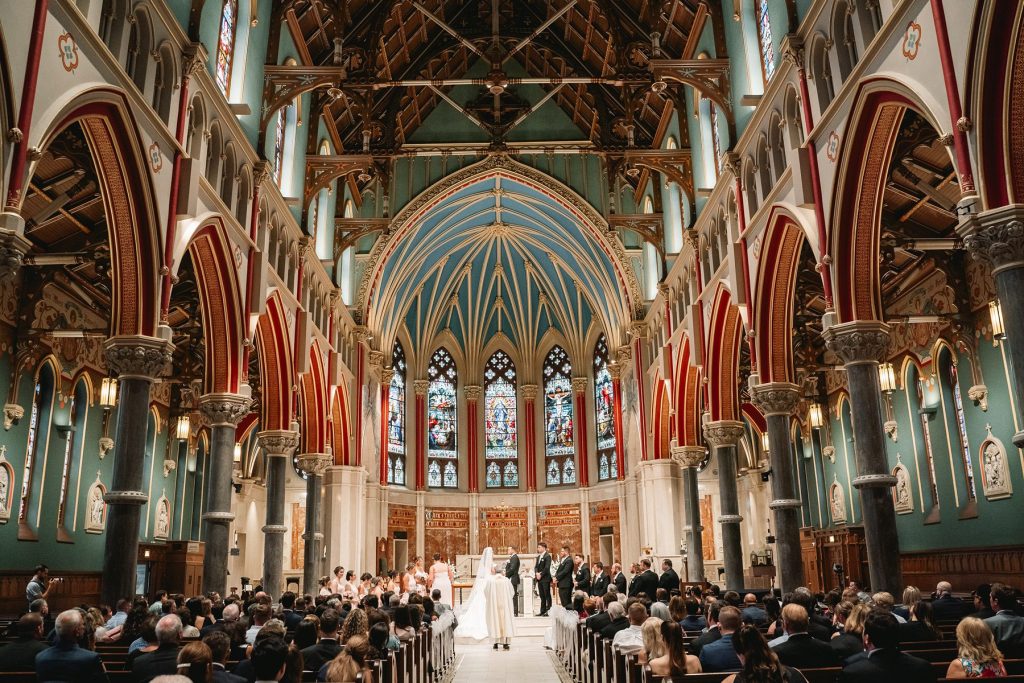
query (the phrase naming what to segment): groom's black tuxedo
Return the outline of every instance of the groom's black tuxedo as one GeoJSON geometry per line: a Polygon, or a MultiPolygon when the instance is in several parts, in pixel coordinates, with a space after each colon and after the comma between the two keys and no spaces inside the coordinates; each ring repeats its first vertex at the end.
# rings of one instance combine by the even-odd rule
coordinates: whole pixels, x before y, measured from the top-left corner
{"type": "Polygon", "coordinates": [[[537,558],[535,565],[535,574],[537,578],[538,590],[540,601],[540,615],[543,616],[547,614],[551,606],[551,555],[547,552],[545,552],[537,558]]]}
{"type": "Polygon", "coordinates": [[[513,596],[514,616],[519,617],[519,606],[518,593],[520,582],[519,572],[520,568],[520,561],[517,554],[512,554],[505,566],[504,574],[510,581],[514,590],[513,596]]]}

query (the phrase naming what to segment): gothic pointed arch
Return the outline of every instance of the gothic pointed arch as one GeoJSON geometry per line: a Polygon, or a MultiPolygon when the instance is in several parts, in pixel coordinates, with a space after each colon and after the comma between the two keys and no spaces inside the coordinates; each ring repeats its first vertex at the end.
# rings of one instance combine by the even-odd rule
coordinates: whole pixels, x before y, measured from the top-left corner
{"type": "Polygon", "coordinates": [[[708,370],[707,401],[711,421],[730,420],[738,420],[740,415],[739,394],[739,368],[740,346],[743,325],[738,307],[732,302],[732,296],[726,288],[720,287],[715,296],[709,329],[706,366],[708,370]]]}
{"type": "Polygon", "coordinates": [[[329,399],[326,381],[326,372],[323,355],[319,341],[314,341],[310,348],[309,370],[302,375],[300,386],[301,398],[302,426],[299,453],[325,453],[328,442],[328,431],[327,420],[329,399]]]}
{"type": "Polygon", "coordinates": [[[698,369],[693,365],[692,350],[689,337],[684,335],[682,341],[682,347],[678,356],[677,367],[674,384],[675,396],[674,400],[675,410],[675,433],[678,446],[700,446],[700,375],[698,369]]]}
{"type": "Polygon", "coordinates": [[[259,317],[255,339],[257,347],[261,382],[261,428],[267,430],[285,430],[290,428],[292,417],[292,371],[293,367],[292,350],[288,326],[279,292],[274,292],[267,300],[266,310],[259,317]]]}

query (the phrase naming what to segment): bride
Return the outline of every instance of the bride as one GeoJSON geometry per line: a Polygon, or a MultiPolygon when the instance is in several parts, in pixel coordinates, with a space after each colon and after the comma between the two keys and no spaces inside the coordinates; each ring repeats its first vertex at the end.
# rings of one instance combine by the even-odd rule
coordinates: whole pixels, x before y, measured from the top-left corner
{"type": "Polygon", "coordinates": [[[496,574],[493,559],[493,550],[489,546],[483,552],[475,581],[468,599],[458,610],[458,625],[455,631],[455,637],[468,637],[476,640],[493,639],[495,650],[501,645],[508,649],[513,630],[512,585],[505,576],[496,574]]]}
{"type": "Polygon", "coordinates": [[[439,590],[441,595],[440,601],[452,608],[453,604],[453,579],[454,573],[450,565],[442,561],[440,553],[434,553],[433,558],[433,563],[429,569],[428,585],[431,591],[435,589],[439,590]]]}

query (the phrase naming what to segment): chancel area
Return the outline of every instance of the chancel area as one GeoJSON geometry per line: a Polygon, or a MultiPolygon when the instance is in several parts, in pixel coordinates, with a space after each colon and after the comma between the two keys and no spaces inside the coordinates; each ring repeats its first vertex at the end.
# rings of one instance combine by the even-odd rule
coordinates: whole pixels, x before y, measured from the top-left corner
{"type": "Polygon", "coordinates": [[[539,679],[574,683],[919,681],[1024,674],[1024,507],[1024,106],[1024,6],[1005,0],[0,0],[0,681],[53,680],[357,680],[397,683],[539,679]],[[500,596],[501,634],[487,631],[496,594],[500,596]]]}

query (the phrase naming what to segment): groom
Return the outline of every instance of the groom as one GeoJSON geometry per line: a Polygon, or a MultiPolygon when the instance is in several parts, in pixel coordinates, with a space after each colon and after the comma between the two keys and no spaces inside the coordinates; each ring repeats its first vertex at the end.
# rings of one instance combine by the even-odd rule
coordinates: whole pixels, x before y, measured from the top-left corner
{"type": "Polygon", "coordinates": [[[513,605],[515,618],[519,616],[519,610],[518,591],[520,583],[519,571],[520,569],[520,562],[515,546],[509,546],[508,551],[509,559],[505,566],[504,574],[509,580],[513,587],[513,605]]]}

